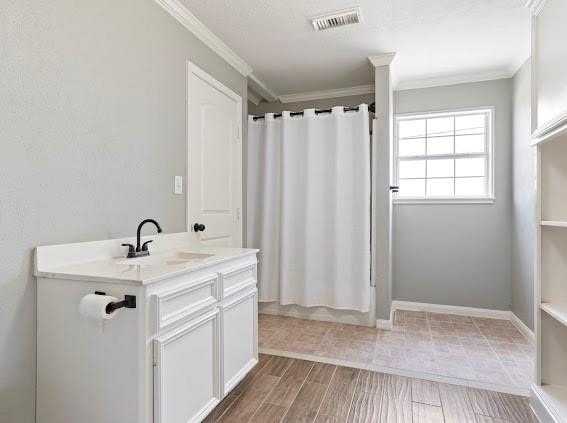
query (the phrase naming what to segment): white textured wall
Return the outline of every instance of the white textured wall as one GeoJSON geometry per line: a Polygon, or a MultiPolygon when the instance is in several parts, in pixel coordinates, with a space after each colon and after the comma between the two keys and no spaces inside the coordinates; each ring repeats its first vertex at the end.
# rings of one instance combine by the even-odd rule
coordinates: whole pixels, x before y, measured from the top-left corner
{"type": "Polygon", "coordinates": [[[531,146],[531,86],[530,61],[527,61],[515,75],[514,80],[513,111],[514,115],[513,174],[513,205],[512,280],[512,310],[529,328],[534,329],[534,270],[536,235],[535,217],[536,203],[536,149],[531,146]]]}
{"type": "Polygon", "coordinates": [[[185,229],[185,196],[173,195],[174,175],[186,175],[186,60],[190,59],[242,96],[246,105],[246,80],[187,31],[152,0],[61,0],[39,1],[3,0],[0,7],[0,423],[30,423],[34,421],[35,395],[35,280],[32,276],[32,255],[34,246],[120,237],[133,234],[141,218],[155,217],[167,233],[185,229]]]}
{"type": "Polygon", "coordinates": [[[511,305],[512,153],[512,79],[492,81],[395,92],[394,113],[426,112],[462,108],[495,106],[495,129],[494,136],[495,158],[495,186],[496,202],[492,204],[449,205],[433,204],[414,205],[404,204],[395,205],[393,215],[393,263],[394,269],[393,298],[397,300],[508,310],[511,305]]]}

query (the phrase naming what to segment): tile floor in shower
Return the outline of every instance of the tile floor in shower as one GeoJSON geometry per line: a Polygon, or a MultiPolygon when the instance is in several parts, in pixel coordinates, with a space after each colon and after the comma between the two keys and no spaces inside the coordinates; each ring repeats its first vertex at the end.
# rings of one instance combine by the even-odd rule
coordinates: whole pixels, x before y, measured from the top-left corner
{"type": "Polygon", "coordinates": [[[487,386],[497,390],[527,395],[534,376],[535,350],[533,342],[525,338],[510,321],[444,314],[397,310],[395,314],[393,330],[383,330],[367,327],[261,314],[259,318],[259,342],[261,351],[289,355],[298,354],[324,360],[339,360],[349,364],[386,372],[390,369],[423,376],[429,375],[433,379],[446,378],[455,383],[479,387],[487,386]]]}

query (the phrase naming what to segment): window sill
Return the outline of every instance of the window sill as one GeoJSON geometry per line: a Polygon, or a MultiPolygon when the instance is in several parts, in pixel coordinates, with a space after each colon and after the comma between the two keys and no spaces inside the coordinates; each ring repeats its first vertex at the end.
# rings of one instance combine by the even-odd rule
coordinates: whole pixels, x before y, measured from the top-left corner
{"type": "Polygon", "coordinates": [[[423,205],[430,204],[441,204],[445,205],[454,204],[493,204],[497,200],[493,197],[485,197],[481,198],[416,198],[393,198],[393,204],[423,205]]]}

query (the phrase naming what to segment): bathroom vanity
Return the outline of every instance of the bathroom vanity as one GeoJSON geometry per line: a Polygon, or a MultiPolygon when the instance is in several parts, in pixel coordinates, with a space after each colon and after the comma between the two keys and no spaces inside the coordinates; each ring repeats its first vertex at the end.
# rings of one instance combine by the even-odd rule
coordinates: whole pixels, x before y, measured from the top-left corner
{"type": "Polygon", "coordinates": [[[37,423],[43,423],[150,423],[200,422],[237,384],[257,364],[258,352],[257,325],[256,250],[236,248],[190,248],[188,233],[179,233],[148,237],[154,240],[149,256],[127,259],[123,243],[133,243],[132,239],[125,239],[40,247],[36,249],[35,272],[37,279],[37,423]],[[85,317],[79,310],[79,303],[87,294],[115,296],[120,302],[126,296],[135,296],[135,308],[124,307],[114,311],[108,320],[85,317]]]}

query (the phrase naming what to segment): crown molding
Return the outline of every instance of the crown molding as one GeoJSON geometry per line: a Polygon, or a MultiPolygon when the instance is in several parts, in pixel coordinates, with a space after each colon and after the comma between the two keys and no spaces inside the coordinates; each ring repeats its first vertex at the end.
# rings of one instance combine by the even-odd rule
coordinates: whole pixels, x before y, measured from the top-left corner
{"type": "Polygon", "coordinates": [[[545,5],[547,0],[527,0],[525,7],[526,7],[531,10],[532,15],[537,16],[541,13],[545,5]]]}
{"type": "Polygon", "coordinates": [[[372,56],[368,56],[368,59],[374,67],[390,65],[394,59],[396,54],[397,53],[383,53],[385,54],[381,54],[372,56]]]}
{"type": "Polygon", "coordinates": [[[365,85],[343,88],[327,90],[313,91],[301,93],[281,95],[277,98],[283,103],[288,103],[321,99],[333,98],[374,93],[374,84],[369,85],[365,85]]]}
{"type": "Polygon", "coordinates": [[[278,97],[272,90],[267,87],[268,86],[253,73],[248,76],[248,83],[250,88],[257,94],[262,98],[270,102],[277,101],[278,97]]]}
{"type": "Polygon", "coordinates": [[[471,74],[464,76],[451,76],[423,79],[421,80],[405,81],[400,82],[393,88],[398,91],[445,86],[486,81],[511,78],[514,76],[514,72],[508,71],[503,71],[501,72],[494,72],[471,74]]]}
{"type": "MultiPolygon", "coordinates": [[[[405,81],[394,84],[394,90],[399,91],[424,88],[429,88],[461,84],[512,78],[516,72],[512,71],[503,71],[501,72],[496,72],[480,73],[463,76],[451,76],[405,81]]],[[[266,96],[259,95],[260,97],[270,101],[278,100],[282,103],[289,103],[350,96],[357,95],[371,94],[375,92],[375,86],[372,84],[344,88],[306,92],[293,94],[281,95],[270,100],[266,96]]],[[[252,87],[255,92],[256,90],[252,87]]]]}
{"type": "Polygon", "coordinates": [[[253,69],[196,17],[182,4],[177,0],[154,0],[159,5],[191,32],[200,40],[239,72],[246,77],[252,73],[253,69]]]}
{"type": "Polygon", "coordinates": [[[262,97],[260,96],[250,88],[248,86],[247,93],[247,98],[249,102],[250,100],[253,104],[257,105],[262,101],[262,97]]]}

